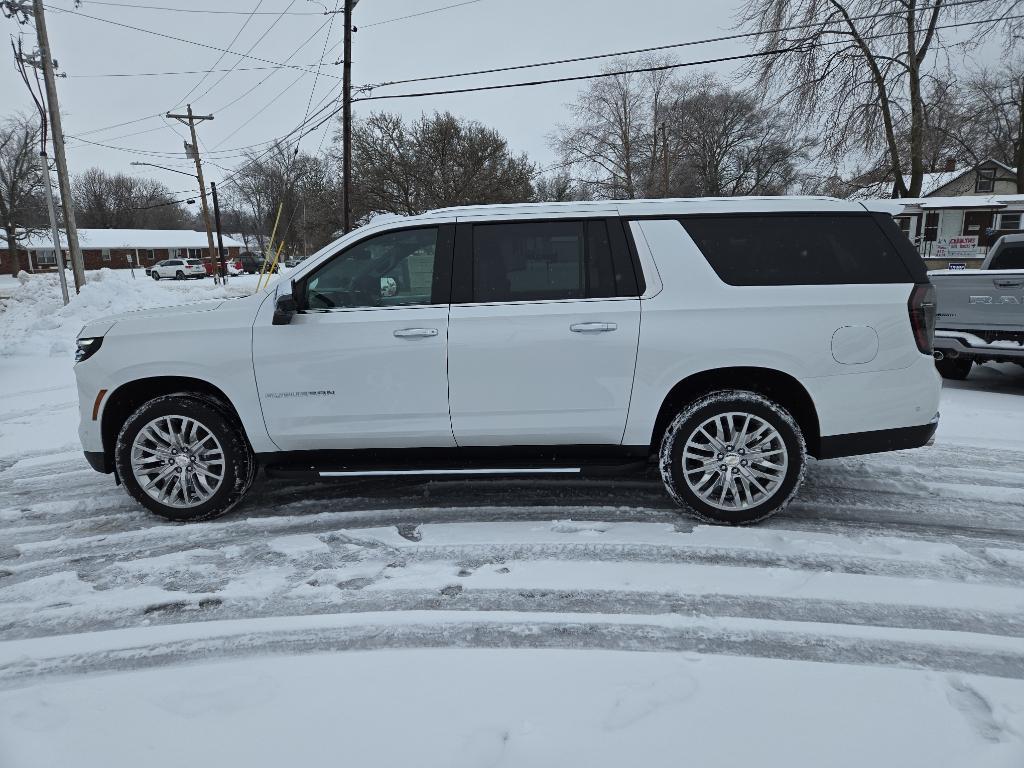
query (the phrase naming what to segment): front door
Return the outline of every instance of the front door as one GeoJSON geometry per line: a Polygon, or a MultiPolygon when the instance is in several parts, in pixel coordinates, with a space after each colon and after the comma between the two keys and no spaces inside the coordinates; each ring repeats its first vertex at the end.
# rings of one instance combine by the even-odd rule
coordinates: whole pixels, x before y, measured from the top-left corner
{"type": "Polygon", "coordinates": [[[271,325],[268,319],[258,322],[253,331],[254,368],[265,420],[270,437],[281,450],[454,447],[448,409],[447,348],[449,275],[454,226],[393,230],[366,238],[330,259],[301,281],[302,309],[288,325],[271,325]]]}
{"type": "Polygon", "coordinates": [[[640,320],[640,304],[635,273],[624,251],[625,244],[619,220],[596,219],[575,221],[525,221],[506,223],[459,224],[455,284],[449,331],[450,406],[454,434],[459,446],[621,445],[635,369],[640,320]]]}
{"type": "Polygon", "coordinates": [[[964,217],[963,235],[968,236],[978,236],[978,247],[987,247],[989,244],[989,238],[988,231],[992,228],[994,215],[991,210],[966,211],[964,217]]]}

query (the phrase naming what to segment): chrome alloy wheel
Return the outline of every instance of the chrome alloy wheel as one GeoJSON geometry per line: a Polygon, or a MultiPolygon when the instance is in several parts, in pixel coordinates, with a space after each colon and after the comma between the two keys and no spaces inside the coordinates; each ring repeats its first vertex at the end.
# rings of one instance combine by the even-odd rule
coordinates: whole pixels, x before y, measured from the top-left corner
{"type": "Polygon", "coordinates": [[[753,414],[741,412],[730,412],[711,417],[698,426],[687,439],[682,456],[682,467],[685,481],[692,492],[705,503],[722,510],[742,510],[761,505],[777,493],[784,481],[789,465],[788,451],[781,435],[769,422],[753,414]]]}
{"type": "Polygon", "coordinates": [[[225,476],[225,460],[222,446],[213,433],[201,423],[190,417],[170,415],[153,419],[140,430],[133,441],[130,460],[133,474],[141,489],[160,504],[177,508],[191,508],[207,502],[220,488],[225,476]]]}

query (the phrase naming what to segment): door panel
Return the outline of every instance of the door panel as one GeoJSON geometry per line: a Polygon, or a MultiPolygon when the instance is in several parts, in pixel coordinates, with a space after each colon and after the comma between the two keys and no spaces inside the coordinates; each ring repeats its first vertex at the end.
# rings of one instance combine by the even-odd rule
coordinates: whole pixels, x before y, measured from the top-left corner
{"type": "Polygon", "coordinates": [[[620,444],[625,426],[635,366],[640,320],[640,300],[627,298],[483,305],[454,305],[451,310],[449,358],[452,426],[459,445],[513,445],[620,444]],[[578,328],[593,324],[607,330],[578,328]]]}
{"type": "Polygon", "coordinates": [[[449,417],[446,361],[448,306],[427,306],[389,309],[359,309],[297,314],[289,325],[261,324],[254,328],[253,347],[255,371],[266,425],[271,438],[283,450],[295,450],[403,447],[454,447],[449,417]]]}
{"type": "Polygon", "coordinates": [[[254,367],[268,433],[281,450],[454,447],[448,408],[447,345],[451,257],[454,227],[397,228],[368,236],[321,263],[300,279],[295,291],[303,308],[288,325],[271,325],[272,301],[253,328],[254,367]]]}

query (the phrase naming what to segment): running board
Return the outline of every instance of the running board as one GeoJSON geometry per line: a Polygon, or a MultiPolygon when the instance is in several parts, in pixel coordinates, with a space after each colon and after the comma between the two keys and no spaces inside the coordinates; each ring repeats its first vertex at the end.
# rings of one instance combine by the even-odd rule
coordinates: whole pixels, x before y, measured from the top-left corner
{"type": "Polygon", "coordinates": [[[560,475],[565,476],[583,476],[623,474],[642,470],[646,465],[645,461],[614,464],[599,464],[579,466],[511,467],[478,467],[466,468],[444,467],[418,468],[397,468],[385,467],[371,468],[341,467],[333,468],[304,465],[266,465],[265,472],[268,477],[297,480],[336,480],[381,477],[440,477],[507,477],[560,475]]]}

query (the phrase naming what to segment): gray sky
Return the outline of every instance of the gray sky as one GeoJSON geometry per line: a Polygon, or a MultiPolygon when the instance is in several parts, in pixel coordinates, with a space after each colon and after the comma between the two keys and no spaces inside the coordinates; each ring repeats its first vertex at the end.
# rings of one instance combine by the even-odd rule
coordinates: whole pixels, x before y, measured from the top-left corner
{"type": "MultiPolygon", "coordinates": [[[[356,85],[660,45],[713,36],[731,31],[734,3],[703,0],[560,0],[483,0],[416,18],[377,25],[373,23],[458,2],[454,0],[361,0],[355,12],[353,80],[356,85]]],[[[202,74],[120,78],[86,76],[109,73],[197,70],[213,68],[221,54],[211,50],[55,11],[73,8],[72,0],[52,0],[47,16],[53,52],[67,78],[57,81],[67,135],[144,152],[181,153],[185,127],[154,118],[101,132],[94,129],[161,113],[178,106],[202,74]]],[[[280,137],[302,122],[315,77],[295,70],[259,70],[210,75],[190,97],[196,113],[213,113],[216,119],[199,127],[201,141],[211,160],[229,168],[239,162],[237,148],[280,137]],[[254,85],[252,93],[230,104],[254,85]]],[[[515,151],[525,151],[542,166],[556,161],[546,140],[554,124],[567,118],[565,104],[575,98],[580,82],[514,90],[357,104],[357,115],[384,108],[413,117],[425,111],[446,109],[501,130],[515,151]]],[[[246,15],[184,13],[121,7],[83,0],[78,12],[226,48],[245,21],[246,15]]],[[[91,166],[157,177],[175,191],[189,187],[186,177],[149,168],[131,168],[132,159],[188,169],[190,165],[178,155],[168,158],[119,151],[68,140],[68,157],[73,173],[91,166]]],[[[311,14],[283,16],[251,53],[255,56],[282,62],[329,19],[313,0],[293,0],[290,11],[311,14]]],[[[377,94],[426,90],[584,74],[599,70],[603,61],[378,89],[377,94]]],[[[230,49],[244,53],[266,32],[291,0],[265,0],[253,18],[230,49]]],[[[147,5],[250,12],[258,0],[109,0],[147,5]]],[[[0,68],[4,111],[31,105],[24,87],[9,63],[0,68]]],[[[288,61],[315,69],[328,34],[326,26],[288,61]]],[[[711,58],[743,51],[741,42],[680,49],[680,60],[711,58]]],[[[341,15],[331,28],[323,73],[340,77],[341,15]]],[[[341,85],[338,79],[321,75],[312,98],[312,109],[341,85]]],[[[217,68],[268,66],[227,54],[217,68]]],[[[302,141],[303,150],[316,151],[323,129],[302,141]]],[[[225,173],[211,165],[207,175],[215,181],[225,173]]],[[[17,25],[7,20],[3,29],[14,33],[17,25]]],[[[727,79],[733,68],[719,69],[727,79]]]]}
{"type": "MultiPolygon", "coordinates": [[[[301,124],[312,92],[311,111],[340,91],[341,16],[323,16],[323,6],[313,0],[263,0],[247,26],[241,27],[259,0],[108,0],[83,0],[77,12],[245,53],[253,44],[252,56],[315,68],[327,43],[321,78],[292,69],[272,69],[150,77],[91,77],[101,74],[192,70],[265,67],[262,63],[129,29],[57,11],[73,8],[73,0],[51,0],[47,17],[54,54],[68,78],[57,81],[67,135],[133,150],[114,150],[69,139],[68,156],[73,173],[92,166],[156,177],[176,192],[190,187],[187,177],[150,168],[131,168],[132,159],[192,170],[182,155],[185,127],[154,117],[191,100],[196,113],[214,113],[215,120],[198,126],[209,178],[216,181],[240,161],[240,149],[282,136],[301,124]],[[202,10],[237,11],[242,14],[187,13],[124,7],[124,3],[202,10]],[[141,118],[149,118],[107,130],[95,130],[141,118]]],[[[353,82],[357,85],[676,43],[731,33],[737,0],[474,0],[361,0],[355,12],[353,82]],[[385,24],[379,22],[461,2],[462,6],[385,24]]],[[[448,110],[499,129],[515,151],[526,151],[541,167],[557,162],[546,140],[555,124],[568,118],[566,106],[584,84],[578,82],[510,90],[357,104],[357,115],[384,109],[415,117],[423,111],[448,110]]],[[[587,74],[600,70],[600,61],[376,89],[377,95],[587,74]]],[[[675,52],[681,62],[747,53],[746,40],[682,48],[675,52]]],[[[10,63],[0,67],[3,112],[32,105],[10,63]]],[[[333,122],[303,140],[302,149],[313,152],[330,142],[337,123],[333,122]]],[[[734,80],[737,64],[712,67],[726,81],[734,80]]],[[[14,33],[17,25],[6,20],[3,28],[14,33]]]]}

